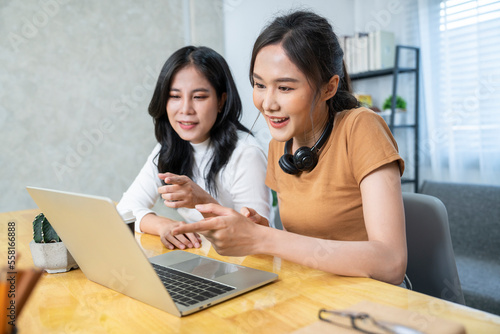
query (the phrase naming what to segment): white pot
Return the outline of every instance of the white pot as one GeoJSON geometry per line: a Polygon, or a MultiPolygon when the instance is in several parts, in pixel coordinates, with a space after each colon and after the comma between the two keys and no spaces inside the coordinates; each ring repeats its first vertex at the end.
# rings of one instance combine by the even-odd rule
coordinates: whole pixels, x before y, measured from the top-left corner
{"type": "MultiPolygon", "coordinates": [[[[402,125],[407,124],[408,121],[407,116],[408,114],[406,110],[397,108],[395,109],[394,120],[394,125],[402,125]]],[[[382,111],[381,116],[389,123],[390,121],[390,117],[391,111],[392,110],[389,109],[382,111]]]]}
{"type": "Polygon", "coordinates": [[[74,268],[78,268],[77,264],[70,253],[65,246],[63,242],[49,243],[35,243],[33,239],[29,244],[33,260],[35,266],[43,269],[49,273],[57,273],[66,272],[74,268]]]}

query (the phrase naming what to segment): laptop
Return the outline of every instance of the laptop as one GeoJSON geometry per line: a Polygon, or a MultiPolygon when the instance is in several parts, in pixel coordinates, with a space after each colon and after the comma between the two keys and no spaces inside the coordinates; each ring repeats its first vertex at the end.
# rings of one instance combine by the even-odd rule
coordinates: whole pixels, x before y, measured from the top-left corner
{"type": "Polygon", "coordinates": [[[165,253],[148,259],[119,214],[114,203],[108,198],[33,187],[27,187],[28,192],[54,228],[88,279],[176,316],[184,316],[201,310],[274,281],[278,278],[277,274],[221,261],[179,250],[165,253]]]}

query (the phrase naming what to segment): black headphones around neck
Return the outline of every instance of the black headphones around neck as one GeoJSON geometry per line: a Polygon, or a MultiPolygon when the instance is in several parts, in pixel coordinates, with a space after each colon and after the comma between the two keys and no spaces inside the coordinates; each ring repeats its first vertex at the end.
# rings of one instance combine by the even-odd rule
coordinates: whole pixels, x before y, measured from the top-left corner
{"type": "Polygon", "coordinates": [[[306,146],[300,147],[292,156],[291,151],[293,142],[293,138],[287,141],[285,145],[284,154],[279,160],[279,165],[284,172],[293,175],[299,174],[304,171],[310,171],[315,168],[318,162],[318,157],[319,151],[331,134],[333,127],[333,116],[330,117],[324,130],[317,142],[310,148],[306,146]]]}

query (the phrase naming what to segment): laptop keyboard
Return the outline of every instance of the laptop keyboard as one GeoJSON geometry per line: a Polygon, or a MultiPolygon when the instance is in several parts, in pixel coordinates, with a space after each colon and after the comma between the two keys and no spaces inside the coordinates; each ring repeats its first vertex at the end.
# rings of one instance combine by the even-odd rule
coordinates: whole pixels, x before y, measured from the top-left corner
{"type": "Polygon", "coordinates": [[[174,302],[186,306],[190,306],[218,296],[235,289],[236,288],[226,285],[204,278],[152,263],[153,267],[172,298],[174,302]]]}

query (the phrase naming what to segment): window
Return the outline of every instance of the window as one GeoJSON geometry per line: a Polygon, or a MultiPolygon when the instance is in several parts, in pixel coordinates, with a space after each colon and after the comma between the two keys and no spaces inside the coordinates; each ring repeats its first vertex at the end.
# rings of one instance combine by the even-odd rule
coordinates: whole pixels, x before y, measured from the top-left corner
{"type": "Polygon", "coordinates": [[[449,172],[449,179],[458,182],[476,182],[500,184],[500,0],[451,0],[449,1],[426,1],[426,6],[419,6],[421,41],[421,47],[426,54],[423,58],[423,82],[426,99],[425,106],[428,127],[427,146],[430,150],[430,160],[435,175],[444,179],[443,170],[449,172]]]}
{"type": "Polygon", "coordinates": [[[449,1],[442,1],[440,5],[441,8],[440,13],[440,30],[442,31],[455,29],[479,23],[500,18],[500,1],[494,0],[477,0],[473,1],[467,0],[451,0],[449,1]]]}

